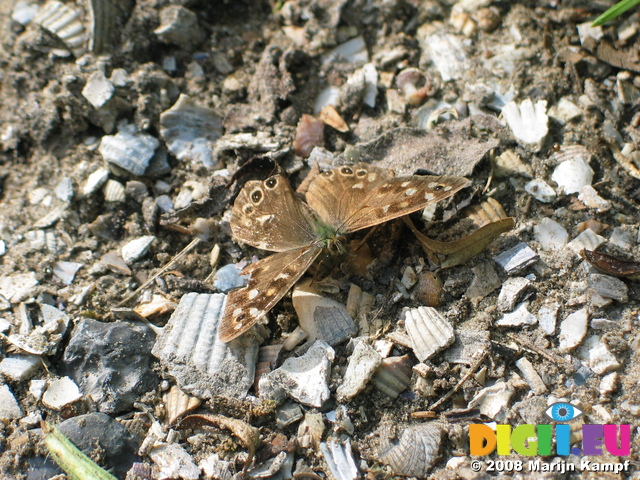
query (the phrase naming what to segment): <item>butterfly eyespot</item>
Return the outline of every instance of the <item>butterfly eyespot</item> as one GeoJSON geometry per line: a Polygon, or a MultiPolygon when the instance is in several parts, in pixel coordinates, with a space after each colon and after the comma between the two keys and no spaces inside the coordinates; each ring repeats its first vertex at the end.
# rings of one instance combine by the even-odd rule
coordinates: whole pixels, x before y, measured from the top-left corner
{"type": "Polygon", "coordinates": [[[268,178],[265,182],[266,187],[272,189],[277,185],[278,182],[276,178],[270,177],[272,178],[268,178]]]}
{"type": "Polygon", "coordinates": [[[367,175],[367,171],[363,169],[361,169],[357,171],[356,174],[357,177],[363,177],[367,175]]]}
{"type": "Polygon", "coordinates": [[[331,171],[324,171],[326,172],[323,172],[320,174],[326,177],[329,177],[333,175],[333,172],[331,171]]]}
{"type": "Polygon", "coordinates": [[[443,190],[445,188],[444,185],[440,184],[439,184],[434,187],[434,190],[438,192],[443,190]]]}
{"type": "Polygon", "coordinates": [[[251,197],[250,195],[252,201],[257,204],[262,200],[263,196],[263,195],[262,191],[258,190],[256,190],[251,193],[251,197]]]}
{"type": "Polygon", "coordinates": [[[340,170],[340,172],[344,175],[353,175],[354,172],[353,171],[350,167],[342,167],[340,170]]]}

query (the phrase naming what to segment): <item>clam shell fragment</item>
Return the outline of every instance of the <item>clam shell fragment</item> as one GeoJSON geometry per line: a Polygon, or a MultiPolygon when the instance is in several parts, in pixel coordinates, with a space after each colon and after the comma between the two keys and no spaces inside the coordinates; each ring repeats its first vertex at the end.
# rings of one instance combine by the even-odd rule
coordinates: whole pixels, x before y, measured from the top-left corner
{"type": "Polygon", "coordinates": [[[423,362],[445,348],[453,344],[455,340],[455,335],[452,325],[441,316],[433,307],[420,307],[407,310],[405,317],[405,326],[412,343],[414,353],[419,361],[423,362]]]}
{"type": "Polygon", "coordinates": [[[404,429],[397,440],[393,442],[390,427],[383,427],[380,437],[380,445],[377,454],[380,461],[390,466],[394,474],[406,477],[412,477],[425,478],[437,459],[442,437],[442,429],[437,423],[410,426],[404,429]]]}
{"type": "Polygon", "coordinates": [[[75,9],[56,0],[53,0],[48,2],[43,6],[35,17],[34,22],[45,30],[61,40],[64,44],[74,56],[79,57],[85,53],[85,44],[87,36],[85,30],[81,13],[79,9],[75,9]]]}

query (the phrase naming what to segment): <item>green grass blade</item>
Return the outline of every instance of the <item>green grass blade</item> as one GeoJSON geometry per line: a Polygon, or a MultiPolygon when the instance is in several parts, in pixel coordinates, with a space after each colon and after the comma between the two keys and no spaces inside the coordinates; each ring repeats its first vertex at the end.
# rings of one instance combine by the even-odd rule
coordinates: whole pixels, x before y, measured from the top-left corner
{"type": "Polygon", "coordinates": [[[617,17],[639,3],[640,3],[640,0],[622,0],[610,8],[597,18],[596,18],[592,24],[592,27],[596,27],[602,25],[607,22],[617,17]]]}

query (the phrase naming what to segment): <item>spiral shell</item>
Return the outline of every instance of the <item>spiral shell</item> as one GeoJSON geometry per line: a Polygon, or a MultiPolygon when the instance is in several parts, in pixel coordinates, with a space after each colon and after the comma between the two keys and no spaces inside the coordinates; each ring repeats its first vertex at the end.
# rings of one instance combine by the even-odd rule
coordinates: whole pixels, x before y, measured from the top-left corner
{"type": "Polygon", "coordinates": [[[377,454],[379,460],[390,466],[394,474],[399,476],[424,478],[433,466],[437,458],[442,438],[442,428],[436,423],[409,426],[404,430],[397,441],[393,443],[390,427],[383,427],[380,436],[380,444],[377,454]]]}

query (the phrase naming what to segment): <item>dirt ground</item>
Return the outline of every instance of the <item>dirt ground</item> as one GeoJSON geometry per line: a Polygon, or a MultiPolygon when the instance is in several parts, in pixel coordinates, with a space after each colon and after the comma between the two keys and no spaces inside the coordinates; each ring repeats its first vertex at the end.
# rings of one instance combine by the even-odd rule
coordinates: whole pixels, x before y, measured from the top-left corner
{"type": "MultiPolygon", "coordinates": [[[[345,304],[350,284],[355,284],[374,298],[365,341],[408,365],[411,383],[394,399],[372,384],[349,402],[337,402],[334,394],[343,381],[353,344],[337,344],[329,382],[331,400],[321,409],[300,405],[303,413],[342,411],[347,419],[327,420],[321,441],[349,442],[359,476],[369,478],[640,478],[640,386],[640,265],[640,154],[639,13],[630,12],[600,30],[586,28],[611,2],[393,1],[310,0],[267,2],[119,0],[65,2],[73,13],[70,23],[84,29],[79,42],[43,15],[45,2],[4,0],[0,6],[0,279],[1,359],[22,353],[10,335],[27,335],[41,324],[40,306],[47,302],[68,314],[71,323],[27,379],[3,378],[23,412],[0,423],[0,477],[27,479],[30,460],[45,453],[39,419],[54,423],[99,409],[85,397],[58,409],[48,407],[30,391],[31,380],[53,381],[63,376],[60,365],[73,325],[88,317],[110,322],[127,320],[113,309],[199,235],[203,240],[126,307],[138,307],[154,293],[163,297],[158,308],[145,316],[154,326],[164,327],[184,293],[213,292],[211,250],[220,246],[216,267],[265,256],[265,252],[232,242],[229,211],[244,180],[265,177],[277,162],[297,188],[318,158],[322,168],[363,161],[406,175],[427,173],[466,176],[472,185],[441,205],[427,226],[418,212],[412,219],[431,238],[448,241],[467,236],[479,223],[468,218],[469,209],[493,197],[516,223],[475,256],[452,268],[438,269],[400,219],[383,225],[366,240],[371,256],[362,255],[362,268],[339,266],[327,275],[334,280],[333,298],[345,304]],[[542,410],[555,401],[571,402],[585,413],[574,424],[631,424],[631,455],[591,457],[594,464],[631,462],[627,470],[616,474],[583,470],[574,472],[487,471],[492,460],[529,461],[525,455],[483,456],[478,473],[469,454],[468,425],[492,421],[512,425],[546,423],[542,410]],[[483,337],[478,346],[487,356],[440,353],[420,363],[405,332],[403,308],[422,306],[442,289],[439,312],[454,327],[459,343],[466,333],[483,337]],[[393,454],[401,465],[418,461],[422,474],[402,475],[385,454],[407,427],[436,423],[443,439],[434,449],[421,431],[393,454]],[[155,235],[151,249],[123,266],[104,254],[117,253],[133,238],[155,235]],[[299,126],[303,114],[316,116],[328,104],[347,126],[328,119],[320,137],[299,126]],[[495,259],[523,242],[536,256],[509,272],[495,259]],[[172,123],[165,114],[182,94],[199,107],[172,123]],[[584,173],[584,164],[592,170],[591,189],[569,192],[566,182],[584,173]],[[597,270],[579,254],[598,245],[605,256],[597,270]],[[411,91],[398,80],[410,67],[421,75],[411,91]],[[105,159],[105,136],[112,136],[120,163],[105,159]],[[528,317],[511,325],[508,314],[524,304],[528,317]],[[59,269],[74,267],[65,262],[83,264],[67,283],[59,269]],[[418,285],[402,282],[408,266],[417,271],[418,285]],[[599,234],[584,243],[569,244],[585,231],[599,234]],[[588,319],[584,329],[571,325],[575,313],[588,319]],[[524,118],[507,120],[510,101],[524,118]],[[443,287],[428,282],[428,271],[437,271],[443,287]],[[419,416],[455,388],[430,415],[419,416]],[[350,40],[355,52],[333,51],[350,40]],[[548,225],[558,225],[563,232],[540,233],[548,225]],[[527,102],[543,112],[525,116],[527,102]],[[130,145],[120,134],[128,129],[135,138],[130,145]],[[152,143],[152,159],[140,159],[152,143]],[[543,315],[552,315],[554,325],[543,324],[543,315]],[[201,146],[186,131],[203,137],[201,146]]],[[[280,430],[273,409],[262,411],[246,400],[205,399],[196,412],[240,419],[259,429],[261,441],[249,477],[289,478],[284,469],[261,475],[255,469],[287,451],[298,478],[332,477],[326,456],[316,445],[301,443],[300,420],[280,430]]],[[[209,435],[181,432],[164,441],[178,444],[198,466],[214,452],[229,463],[227,473],[240,475],[248,448],[222,428],[209,435]]],[[[144,440],[154,419],[169,431],[162,394],[177,383],[157,360],[151,365],[162,381],[127,411],[111,415],[144,440]]],[[[266,345],[279,345],[298,324],[289,295],[270,312],[266,345]]],[[[127,478],[191,478],[184,472],[166,476],[147,454],[127,478]]],[[[578,455],[554,460],[581,463],[578,455]]],[[[203,471],[200,478],[228,478],[203,471]]],[[[534,457],[550,465],[554,456],[534,457]]],[[[296,353],[282,353],[277,365],[296,353]]]]}

